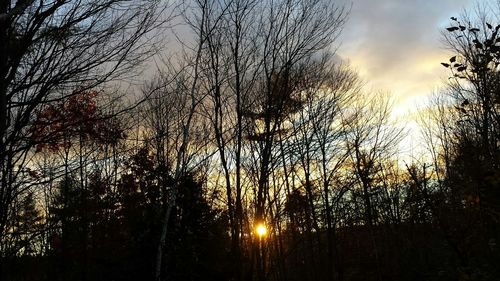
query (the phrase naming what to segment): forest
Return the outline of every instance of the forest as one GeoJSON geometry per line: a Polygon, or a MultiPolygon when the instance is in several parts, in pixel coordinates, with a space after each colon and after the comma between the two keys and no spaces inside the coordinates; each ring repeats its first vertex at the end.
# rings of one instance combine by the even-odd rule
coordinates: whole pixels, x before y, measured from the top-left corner
{"type": "Polygon", "coordinates": [[[446,28],[435,27],[448,54],[440,59],[444,81],[415,116],[420,130],[411,130],[393,115],[397,103],[391,94],[369,88],[357,69],[335,52],[345,26],[357,24],[349,20],[352,4],[345,1],[305,0],[0,0],[0,281],[113,281],[143,280],[160,281],[195,280],[273,281],[500,280],[500,2],[478,3],[477,8],[448,16],[446,28]],[[400,149],[409,138],[422,140],[417,155],[405,156],[400,149]]]}

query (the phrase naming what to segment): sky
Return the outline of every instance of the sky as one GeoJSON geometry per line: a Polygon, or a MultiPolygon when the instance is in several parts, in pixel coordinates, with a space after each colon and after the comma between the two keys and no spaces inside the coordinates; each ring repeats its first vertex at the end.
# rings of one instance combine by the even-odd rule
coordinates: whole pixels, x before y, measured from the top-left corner
{"type": "Polygon", "coordinates": [[[483,3],[488,0],[479,1],[473,0],[353,0],[346,5],[352,5],[349,19],[344,28],[339,39],[337,54],[354,68],[365,83],[365,90],[387,93],[393,97],[395,101],[393,115],[407,134],[400,144],[399,150],[405,162],[414,155],[420,155],[424,147],[416,114],[419,109],[424,109],[431,96],[442,88],[449,75],[446,69],[439,63],[447,61],[453,55],[445,46],[441,39],[441,32],[451,24],[450,17],[459,17],[465,9],[470,10],[478,3],[483,3]]]}
{"type": "Polygon", "coordinates": [[[451,54],[440,40],[442,30],[450,24],[450,17],[459,16],[463,9],[472,7],[476,3],[471,0],[352,0],[352,7],[349,19],[339,39],[339,47],[337,54],[350,64],[359,74],[365,82],[369,90],[388,92],[396,98],[397,104],[395,111],[398,115],[405,114],[409,111],[415,110],[416,106],[440,87],[447,74],[446,69],[439,64],[445,61],[451,54]]]}

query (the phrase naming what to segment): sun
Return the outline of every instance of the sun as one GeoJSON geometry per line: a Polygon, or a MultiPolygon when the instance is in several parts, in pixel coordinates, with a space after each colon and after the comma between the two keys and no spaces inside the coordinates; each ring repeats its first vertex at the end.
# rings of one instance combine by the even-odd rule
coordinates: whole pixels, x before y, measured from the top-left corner
{"type": "Polygon", "coordinates": [[[265,225],[264,224],[260,224],[256,227],[256,231],[260,238],[261,237],[262,237],[266,235],[267,233],[267,229],[265,225]]]}

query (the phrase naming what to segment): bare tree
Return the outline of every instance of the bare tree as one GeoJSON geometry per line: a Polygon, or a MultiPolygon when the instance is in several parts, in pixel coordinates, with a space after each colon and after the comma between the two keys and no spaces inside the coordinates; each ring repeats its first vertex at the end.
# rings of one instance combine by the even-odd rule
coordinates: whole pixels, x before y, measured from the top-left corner
{"type": "Polygon", "coordinates": [[[204,101],[207,94],[204,90],[202,82],[203,76],[203,51],[206,46],[208,37],[212,32],[214,27],[209,23],[211,7],[211,1],[207,0],[194,1],[194,6],[184,12],[184,19],[194,35],[194,43],[181,42],[184,57],[176,62],[166,62],[167,69],[160,73],[163,77],[146,90],[146,97],[154,96],[148,103],[148,121],[153,134],[158,163],[172,170],[169,176],[172,180],[172,185],[164,188],[164,198],[163,215],[155,265],[155,280],[166,280],[168,275],[164,270],[163,262],[169,223],[172,212],[176,205],[178,191],[182,177],[193,171],[194,162],[200,164],[204,159],[193,159],[200,156],[197,144],[205,145],[210,139],[206,137],[207,131],[200,117],[199,107],[204,101]]]}
{"type": "Polygon", "coordinates": [[[373,226],[376,220],[371,198],[374,194],[374,182],[380,170],[382,162],[394,155],[396,146],[397,147],[402,135],[402,130],[392,124],[390,117],[391,109],[391,100],[386,96],[373,94],[363,99],[358,99],[354,105],[350,114],[348,113],[346,121],[348,128],[348,132],[347,137],[349,150],[351,151],[351,159],[355,176],[359,182],[361,187],[365,214],[364,218],[366,226],[373,226]]]}
{"type": "Polygon", "coordinates": [[[244,102],[253,85],[259,69],[256,54],[256,24],[251,20],[255,16],[257,1],[248,0],[223,2],[218,8],[219,13],[213,13],[211,23],[217,25],[207,40],[206,58],[207,62],[206,74],[207,80],[207,89],[212,101],[210,117],[219,153],[221,165],[224,172],[226,189],[227,202],[231,232],[232,244],[231,249],[235,264],[235,274],[237,279],[241,278],[241,234],[243,230],[242,181],[242,155],[245,126],[243,117],[244,107],[244,102]]]}

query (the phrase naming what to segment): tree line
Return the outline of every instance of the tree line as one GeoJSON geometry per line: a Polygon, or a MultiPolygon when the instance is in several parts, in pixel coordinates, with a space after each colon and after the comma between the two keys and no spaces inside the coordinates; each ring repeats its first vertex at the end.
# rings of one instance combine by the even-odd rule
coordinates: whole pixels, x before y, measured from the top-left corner
{"type": "Polygon", "coordinates": [[[398,146],[410,133],[391,116],[394,103],[389,94],[366,91],[363,80],[332,51],[344,25],[348,23],[349,7],[325,0],[196,0],[179,2],[104,0],[81,1],[57,0],[49,1],[7,1],[0,6],[0,178],[0,279],[5,280],[456,280],[498,280],[500,202],[499,106],[500,22],[485,6],[475,14],[452,17],[442,36],[451,56],[442,62],[448,81],[419,117],[425,153],[409,160],[402,159],[398,146]],[[166,57],[164,33],[181,24],[176,54],[166,57]],[[144,68],[151,68],[153,59],[157,68],[147,81],[128,89],[122,85],[134,82],[144,68]],[[266,226],[266,233],[257,233],[257,225],[266,226]]]}

